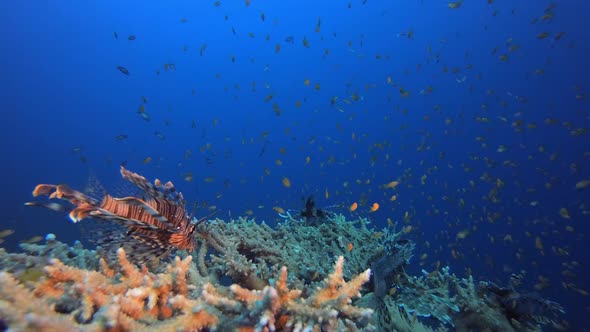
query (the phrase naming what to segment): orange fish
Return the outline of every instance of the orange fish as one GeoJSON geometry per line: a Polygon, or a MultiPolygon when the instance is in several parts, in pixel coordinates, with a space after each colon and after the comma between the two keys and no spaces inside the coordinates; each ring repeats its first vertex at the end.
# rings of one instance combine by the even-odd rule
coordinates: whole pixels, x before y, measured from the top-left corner
{"type": "Polygon", "coordinates": [[[349,208],[350,213],[351,212],[354,212],[358,207],[358,205],[355,201],[349,208]]]}
{"type": "Polygon", "coordinates": [[[291,184],[290,180],[286,177],[284,177],[282,181],[283,186],[287,188],[290,188],[291,184]]]}
{"type": "Polygon", "coordinates": [[[352,251],[353,247],[353,244],[352,243],[348,243],[347,248],[347,249],[349,252],[352,251]]]}
{"type": "Polygon", "coordinates": [[[276,44],[275,48],[275,52],[278,53],[279,53],[281,48],[280,44],[276,44]]]}
{"type": "Polygon", "coordinates": [[[392,181],[384,185],[384,188],[394,188],[398,186],[399,184],[399,182],[397,181],[392,181]]]}
{"type": "Polygon", "coordinates": [[[378,203],[375,202],[375,204],[374,202],[370,209],[370,212],[376,212],[379,208],[380,207],[378,203]]]}

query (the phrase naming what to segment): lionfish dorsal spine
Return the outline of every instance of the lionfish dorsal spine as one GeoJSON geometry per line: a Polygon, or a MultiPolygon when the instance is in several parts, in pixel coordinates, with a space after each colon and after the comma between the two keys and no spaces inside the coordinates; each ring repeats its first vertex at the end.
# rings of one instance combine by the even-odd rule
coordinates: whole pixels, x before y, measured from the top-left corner
{"type": "Polygon", "coordinates": [[[154,199],[164,200],[176,205],[182,206],[186,203],[181,192],[177,192],[174,186],[170,181],[163,185],[161,181],[156,179],[152,185],[145,177],[130,171],[121,166],[121,174],[123,178],[131,182],[154,199]]]}

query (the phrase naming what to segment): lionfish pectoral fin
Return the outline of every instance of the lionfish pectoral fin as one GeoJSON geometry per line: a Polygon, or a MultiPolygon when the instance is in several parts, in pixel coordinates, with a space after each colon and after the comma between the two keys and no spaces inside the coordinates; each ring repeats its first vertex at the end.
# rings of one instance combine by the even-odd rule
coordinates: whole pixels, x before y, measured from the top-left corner
{"type": "Polygon", "coordinates": [[[174,225],[170,223],[166,217],[165,217],[158,211],[153,208],[144,201],[140,199],[133,197],[126,197],[124,198],[114,198],[115,201],[124,203],[124,204],[141,207],[144,211],[150,215],[155,219],[163,224],[170,229],[175,229],[174,225]]]}
{"type": "Polygon", "coordinates": [[[56,185],[44,184],[39,184],[34,188],[33,193],[32,193],[34,197],[36,197],[40,195],[45,195],[49,196],[51,194],[56,191],[57,186],[56,185]]]}
{"type": "Polygon", "coordinates": [[[60,185],[40,184],[35,187],[33,191],[33,196],[36,197],[40,195],[44,195],[49,196],[50,199],[55,198],[66,200],[75,205],[79,205],[83,203],[86,203],[90,205],[97,205],[98,203],[96,200],[80,192],[73,189],[66,185],[60,185]]]}
{"type": "MultiPolygon", "coordinates": [[[[97,208],[97,201],[78,191],[72,189],[66,185],[57,185],[41,184],[36,186],[33,192],[33,196],[37,196],[44,195],[49,196],[50,199],[55,198],[66,200],[75,206],[69,214],[69,218],[74,222],[77,222],[86,217],[97,208]]],[[[33,202],[24,204],[28,206],[39,206],[60,212],[66,212],[71,209],[58,203],[33,202]]]]}
{"type": "Polygon", "coordinates": [[[28,206],[32,206],[43,207],[54,211],[61,212],[66,212],[70,209],[69,208],[63,205],[56,203],[48,203],[42,202],[35,201],[31,202],[26,202],[25,205],[28,206]]]}

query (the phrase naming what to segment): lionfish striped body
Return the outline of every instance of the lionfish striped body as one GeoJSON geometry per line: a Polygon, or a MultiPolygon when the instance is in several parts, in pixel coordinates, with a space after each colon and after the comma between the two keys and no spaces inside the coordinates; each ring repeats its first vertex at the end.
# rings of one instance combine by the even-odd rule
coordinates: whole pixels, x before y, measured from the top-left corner
{"type": "MultiPolygon", "coordinates": [[[[156,179],[153,185],[142,176],[128,170],[121,166],[121,176],[134,184],[148,197],[143,200],[136,197],[115,198],[106,193],[100,201],[81,192],[72,189],[66,185],[57,185],[41,184],[37,185],[33,192],[34,196],[44,195],[69,201],[74,207],[69,214],[70,219],[74,222],[87,218],[108,222],[113,222],[124,227],[125,232],[109,232],[108,238],[97,239],[99,244],[122,246],[128,251],[136,252],[140,262],[161,257],[174,248],[192,251],[196,246],[196,241],[193,235],[196,227],[187,213],[185,207],[185,202],[182,193],[176,191],[173,184],[169,182],[162,184],[160,180],[156,179]]],[[[25,204],[35,206],[43,206],[54,210],[63,211],[67,208],[55,203],[32,202],[25,204]]]]}

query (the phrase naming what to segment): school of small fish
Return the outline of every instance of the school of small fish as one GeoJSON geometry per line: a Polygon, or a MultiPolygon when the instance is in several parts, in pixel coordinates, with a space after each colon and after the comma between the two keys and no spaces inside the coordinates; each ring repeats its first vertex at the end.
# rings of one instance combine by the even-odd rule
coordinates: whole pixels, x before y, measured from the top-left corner
{"type": "MultiPolygon", "coordinates": [[[[168,33],[178,33],[178,40],[147,70],[142,59],[127,57],[104,70],[136,92],[125,101],[125,117],[143,129],[129,133],[116,129],[105,143],[130,151],[125,161],[147,169],[175,169],[177,178],[185,181],[186,197],[198,197],[192,208],[219,209],[238,215],[275,217],[301,205],[301,197],[314,193],[320,205],[333,206],[347,216],[368,218],[373,223],[395,225],[419,243],[417,257],[426,270],[452,264],[459,275],[475,270],[509,273],[527,270],[538,290],[548,288],[587,298],[589,286],[580,270],[585,266],[575,248],[584,242],[590,210],[590,192],[587,79],[556,80],[556,73],[568,69],[567,58],[589,44],[572,36],[578,32],[565,29],[559,1],[528,4],[495,0],[475,1],[410,2],[413,9],[438,13],[431,20],[446,23],[435,34],[425,22],[399,23],[394,6],[365,0],[332,4],[342,23],[319,8],[310,8],[306,21],[297,21],[259,1],[232,2],[216,1],[198,5],[212,19],[215,36],[209,36],[192,13],[176,18],[168,33]],[[366,29],[347,26],[357,14],[391,22],[385,37],[371,35],[366,29]],[[459,23],[471,10],[478,10],[478,18],[469,25],[459,23]],[[511,25],[528,27],[508,34],[505,27],[511,25]],[[158,90],[137,83],[151,78],[158,90]],[[536,95],[532,89],[554,91],[554,95],[536,95]],[[495,251],[504,253],[500,262],[495,251]],[[467,41],[473,34],[482,37],[467,41]]],[[[133,31],[105,32],[110,42],[124,49],[140,48],[155,38],[135,27],[133,31]]],[[[77,141],[70,155],[84,163],[103,161],[90,159],[87,145],[77,141]]],[[[120,162],[109,154],[103,158],[106,164],[120,162]]],[[[0,242],[14,231],[0,231],[0,242]]]]}

